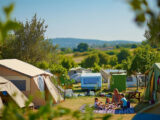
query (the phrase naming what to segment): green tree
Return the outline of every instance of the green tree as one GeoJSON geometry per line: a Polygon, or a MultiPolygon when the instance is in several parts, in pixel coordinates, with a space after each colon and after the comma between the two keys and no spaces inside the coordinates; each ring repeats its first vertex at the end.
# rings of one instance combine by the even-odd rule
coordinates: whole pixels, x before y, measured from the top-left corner
{"type": "Polygon", "coordinates": [[[49,63],[48,63],[45,61],[40,61],[42,62],[37,62],[36,65],[37,67],[42,69],[47,70],[49,67],[49,63]]]}
{"type": "Polygon", "coordinates": [[[87,43],[80,43],[79,45],[78,43],[77,50],[77,51],[81,52],[88,51],[89,47],[87,43]]]}
{"type": "Polygon", "coordinates": [[[135,56],[131,65],[131,69],[130,71],[134,72],[132,73],[137,72],[145,73],[149,68],[150,70],[150,67],[154,64],[152,63],[159,62],[160,62],[160,54],[156,51],[152,49],[148,46],[142,48],[138,48],[135,52],[134,56],[135,56]]]}
{"type": "Polygon", "coordinates": [[[68,53],[72,53],[72,49],[70,48],[61,48],[61,50],[60,48],[61,52],[66,53],[64,54],[68,53]]]}
{"type": "Polygon", "coordinates": [[[109,63],[112,67],[118,64],[118,61],[117,56],[111,56],[110,59],[109,63]]]}
{"type": "Polygon", "coordinates": [[[160,45],[160,14],[159,17],[154,19],[151,19],[147,24],[148,27],[146,31],[145,30],[145,35],[143,36],[145,36],[147,41],[149,42],[151,46],[156,47],[160,47],[159,43],[160,45]]]}
{"type": "Polygon", "coordinates": [[[45,25],[44,24],[44,20],[38,20],[36,14],[29,23],[28,19],[25,23],[19,22],[21,26],[18,30],[14,30],[14,34],[8,37],[8,39],[4,44],[3,49],[2,47],[3,55],[1,55],[5,58],[15,58],[32,63],[35,63],[39,61],[48,61],[56,57],[52,54],[55,54],[56,52],[57,47],[53,45],[51,40],[45,40],[44,34],[46,30],[47,26],[45,25]]]}
{"type": "Polygon", "coordinates": [[[65,58],[67,57],[63,58],[61,62],[62,66],[68,70],[71,68],[76,67],[76,63],[74,62],[72,58],[65,58]]]}
{"type": "Polygon", "coordinates": [[[132,44],[131,47],[132,48],[137,48],[137,45],[136,44],[132,44]]]}
{"type": "Polygon", "coordinates": [[[115,69],[123,69],[123,68],[122,64],[117,64],[115,67],[115,69]]]}
{"type": "Polygon", "coordinates": [[[92,72],[96,72],[94,73],[99,72],[100,72],[101,68],[99,65],[95,63],[94,66],[93,68],[92,66],[92,72]]]}
{"type": "Polygon", "coordinates": [[[95,64],[99,63],[99,58],[97,54],[93,55],[91,55],[87,57],[87,58],[82,61],[81,66],[86,68],[90,68],[94,67],[95,64]]]}
{"type": "Polygon", "coordinates": [[[135,20],[138,25],[143,26],[146,21],[148,22],[147,27],[148,25],[148,29],[146,31],[145,36],[147,40],[151,45],[155,46],[159,46],[160,42],[160,0],[151,1],[156,4],[154,4],[154,8],[153,9],[147,0],[128,0],[130,5],[135,13],[135,20]]]}
{"type": "Polygon", "coordinates": [[[107,65],[109,62],[109,56],[103,52],[98,52],[99,61],[100,62],[96,64],[99,64],[100,66],[104,65],[107,65]]]}
{"type": "Polygon", "coordinates": [[[116,48],[119,49],[121,47],[118,45],[116,45],[116,48]]]}
{"type": "Polygon", "coordinates": [[[130,51],[127,49],[121,49],[120,53],[117,54],[118,62],[119,63],[120,63],[124,60],[128,60],[127,59],[130,55],[130,51]]]}
{"type": "Polygon", "coordinates": [[[63,65],[56,64],[52,64],[49,68],[49,69],[51,72],[51,73],[55,74],[59,74],[59,75],[63,74],[67,74],[67,69],[62,66],[63,65]]]}
{"type": "Polygon", "coordinates": [[[128,73],[130,76],[131,72],[131,67],[132,61],[131,57],[128,57],[127,60],[123,60],[121,64],[122,68],[123,69],[127,71],[127,75],[128,73]]]}

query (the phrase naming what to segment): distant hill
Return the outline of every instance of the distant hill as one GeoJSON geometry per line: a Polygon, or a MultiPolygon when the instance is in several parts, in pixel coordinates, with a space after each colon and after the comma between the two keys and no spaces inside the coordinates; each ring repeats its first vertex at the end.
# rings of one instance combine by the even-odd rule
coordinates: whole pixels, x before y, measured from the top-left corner
{"type": "Polygon", "coordinates": [[[122,40],[106,41],[94,39],[88,39],[72,38],[56,38],[52,39],[49,40],[52,40],[54,45],[58,44],[60,48],[69,48],[67,47],[72,48],[76,48],[79,43],[86,43],[90,46],[101,46],[105,44],[107,44],[107,46],[112,46],[124,44],[136,44],[140,42],[129,41],[123,40],[122,40]]]}

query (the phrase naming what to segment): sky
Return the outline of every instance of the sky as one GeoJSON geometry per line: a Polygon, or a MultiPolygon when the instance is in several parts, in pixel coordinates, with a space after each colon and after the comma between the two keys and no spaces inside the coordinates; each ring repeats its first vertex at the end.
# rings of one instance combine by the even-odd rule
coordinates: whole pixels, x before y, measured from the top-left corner
{"type": "MultiPolygon", "coordinates": [[[[109,41],[112,40],[120,40],[137,41],[141,41],[145,39],[144,37],[145,27],[139,28],[134,21],[134,13],[131,9],[129,5],[123,0],[0,0],[0,11],[2,11],[2,6],[5,6],[11,3],[15,3],[15,8],[12,15],[12,18],[16,18],[17,20],[25,22],[26,19],[31,20],[35,13],[37,14],[38,18],[44,19],[45,23],[48,27],[45,35],[47,39],[48,38],[61,38],[59,37],[79,38],[96,39],[109,41]]],[[[2,13],[0,12],[0,18],[2,13]]]]}

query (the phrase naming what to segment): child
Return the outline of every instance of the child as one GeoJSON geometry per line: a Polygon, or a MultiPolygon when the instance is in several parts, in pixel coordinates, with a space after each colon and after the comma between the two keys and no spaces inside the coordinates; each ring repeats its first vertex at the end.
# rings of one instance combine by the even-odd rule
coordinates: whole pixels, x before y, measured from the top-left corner
{"type": "Polygon", "coordinates": [[[120,99],[122,106],[122,108],[127,108],[127,101],[124,95],[125,94],[121,94],[121,101],[120,99]]]}
{"type": "Polygon", "coordinates": [[[107,96],[105,104],[110,104],[110,100],[107,96]]]}
{"type": "Polygon", "coordinates": [[[95,102],[94,105],[95,109],[99,109],[102,110],[103,109],[103,105],[102,104],[101,106],[102,102],[99,102],[98,98],[95,98],[95,102]]]}

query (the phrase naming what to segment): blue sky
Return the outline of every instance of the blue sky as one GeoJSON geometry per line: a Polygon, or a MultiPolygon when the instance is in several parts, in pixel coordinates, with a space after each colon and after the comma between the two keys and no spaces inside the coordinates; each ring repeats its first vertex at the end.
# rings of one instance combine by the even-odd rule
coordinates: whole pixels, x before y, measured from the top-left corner
{"type": "Polygon", "coordinates": [[[145,39],[144,36],[145,28],[140,28],[135,24],[133,20],[134,18],[134,14],[131,10],[128,4],[123,0],[0,0],[0,6],[4,6],[10,3],[15,2],[15,8],[12,17],[18,19],[16,20],[25,21],[27,18],[29,21],[36,12],[37,16],[45,20],[45,22],[48,26],[46,34],[45,33],[46,38],[66,37],[79,38],[85,38],[105,40],[124,40],[141,41],[145,39]]]}

